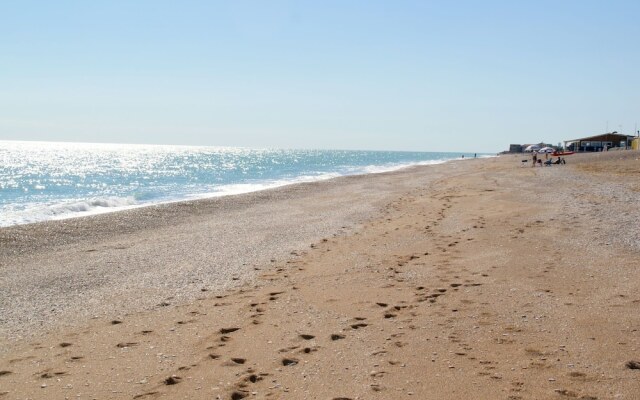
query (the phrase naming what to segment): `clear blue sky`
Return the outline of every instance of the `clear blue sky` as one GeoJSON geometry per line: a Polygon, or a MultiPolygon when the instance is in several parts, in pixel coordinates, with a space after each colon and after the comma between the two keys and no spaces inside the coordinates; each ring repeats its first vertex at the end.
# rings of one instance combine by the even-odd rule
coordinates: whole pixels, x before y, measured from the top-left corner
{"type": "Polygon", "coordinates": [[[4,0],[0,4],[0,140],[38,140],[306,148],[495,152],[506,149],[510,143],[552,142],[616,130],[631,135],[640,118],[640,1],[285,1],[161,1],[157,0],[65,1],[4,0]]]}

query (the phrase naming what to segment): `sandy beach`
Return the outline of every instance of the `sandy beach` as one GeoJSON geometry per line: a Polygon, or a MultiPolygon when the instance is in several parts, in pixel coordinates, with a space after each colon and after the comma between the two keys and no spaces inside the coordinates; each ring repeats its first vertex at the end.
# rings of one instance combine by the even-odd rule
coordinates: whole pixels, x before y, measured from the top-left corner
{"type": "Polygon", "coordinates": [[[521,155],[459,161],[380,174],[348,177],[223,198],[170,204],[96,216],[0,229],[0,399],[452,399],[639,399],[640,387],[640,151],[611,152],[567,157],[568,165],[531,168],[521,155]]]}

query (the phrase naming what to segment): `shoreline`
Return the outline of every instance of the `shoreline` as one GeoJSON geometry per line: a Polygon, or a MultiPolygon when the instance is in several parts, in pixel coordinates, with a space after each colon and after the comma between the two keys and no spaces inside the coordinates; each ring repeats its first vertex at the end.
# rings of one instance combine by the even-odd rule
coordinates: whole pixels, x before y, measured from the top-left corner
{"type": "MultiPolygon", "coordinates": [[[[409,162],[399,161],[389,164],[354,165],[340,171],[313,172],[309,171],[310,175],[306,175],[300,171],[301,175],[293,178],[278,178],[264,180],[259,183],[230,183],[222,185],[216,185],[216,191],[203,193],[189,193],[157,194],[156,199],[150,202],[137,200],[134,193],[124,194],[120,197],[103,194],[96,197],[75,199],[53,204],[44,205],[40,204],[32,205],[31,213],[13,215],[10,211],[11,219],[3,220],[0,228],[44,222],[86,217],[146,207],[150,207],[179,202],[201,200],[262,191],[300,183],[310,183],[332,179],[340,177],[392,172],[416,166],[435,165],[452,161],[460,161],[461,157],[422,161],[413,161],[409,162]],[[321,175],[312,175],[319,172],[321,175]]],[[[456,153],[422,152],[426,154],[435,154],[452,156],[456,153]]]]}
{"type": "MultiPolygon", "coordinates": [[[[70,219],[92,217],[100,215],[137,209],[141,208],[163,206],[178,203],[217,199],[223,197],[243,195],[282,188],[290,185],[307,184],[353,176],[364,176],[374,174],[380,174],[394,172],[409,168],[424,166],[437,165],[453,161],[461,161],[456,159],[452,159],[425,164],[414,164],[404,165],[374,172],[359,173],[334,176],[329,176],[313,177],[318,179],[299,180],[295,180],[283,182],[279,181],[270,185],[266,185],[258,189],[228,193],[220,192],[215,192],[196,194],[192,194],[187,197],[161,201],[152,203],[134,204],[125,206],[103,207],[99,210],[78,212],[75,214],[45,220],[1,226],[0,229],[33,224],[50,222],[63,221],[70,219]]],[[[73,204],[87,200],[85,199],[75,199],[73,204]]]]}
{"type": "MultiPolygon", "coordinates": [[[[8,398],[49,397],[241,399],[246,398],[375,398],[634,399],[640,387],[637,370],[627,366],[638,360],[640,320],[637,310],[640,276],[636,261],[640,238],[637,175],[640,171],[640,153],[598,157],[572,157],[567,166],[522,169],[519,156],[415,169],[367,178],[350,178],[246,197],[226,207],[200,204],[161,213],[169,220],[141,226],[144,236],[123,230],[128,250],[109,246],[86,253],[91,240],[106,246],[115,243],[103,237],[55,246],[71,252],[69,260],[86,265],[99,252],[122,265],[135,263],[131,252],[143,252],[172,266],[171,257],[187,260],[202,235],[225,232],[220,216],[235,222],[252,222],[234,257],[241,258],[249,247],[245,240],[254,240],[267,251],[246,268],[260,268],[251,280],[241,276],[237,286],[200,293],[194,300],[176,301],[119,315],[81,318],[75,324],[14,343],[0,359],[0,385],[8,398]],[[155,245],[167,234],[179,243],[162,254],[166,242],[155,245]],[[195,214],[182,225],[174,225],[181,216],[195,214]],[[121,251],[130,252],[128,257],[114,260],[121,251]],[[276,214],[286,220],[273,225],[276,214]],[[283,256],[267,257],[280,249],[283,256]]],[[[44,256],[12,255],[5,251],[0,259],[30,261],[43,268],[44,256]]],[[[219,249],[211,247],[202,258],[210,259],[219,249]]],[[[183,268],[174,271],[173,278],[190,272],[183,268]]],[[[188,280],[175,286],[180,290],[190,286],[188,280]]]]}
{"type": "Polygon", "coordinates": [[[300,183],[238,195],[175,202],[83,217],[0,228],[0,268],[6,277],[0,297],[3,312],[0,321],[1,336],[11,341],[73,324],[75,320],[152,309],[163,303],[183,303],[193,300],[206,291],[216,293],[252,280],[266,264],[291,257],[291,253],[325,237],[344,234],[375,214],[386,200],[416,183],[427,183],[439,176],[436,165],[410,167],[384,173],[344,176],[322,181],[300,183]],[[392,182],[406,175],[411,181],[404,184],[392,182]],[[315,201],[319,196],[325,199],[325,205],[315,201]],[[197,232],[198,240],[191,239],[193,231],[197,232]],[[342,196],[344,191],[353,192],[351,196],[342,196]],[[106,304],[111,304],[115,309],[107,311],[106,304]]]}
{"type": "MultiPolygon", "coordinates": [[[[289,193],[295,193],[298,186],[304,190],[310,189],[318,184],[349,179],[366,179],[373,176],[399,173],[413,169],[440,165],[452,162],[469,161],[462,159],[452,159],[426,164],[412,164],[389,170],[332,177],[324,179],[286,183],[281,185],[245,192],[220,195],[204,195],[200,197],[165,201],[157,203],[138,205],[110,211],[106,211],[93,214],[74,216],[0,227],[0,240],[4,244],[20,241],[19,237],[26,234],[31,230],[37,230],[41,224],[47,224],[57,233],[62,233],[68,226],[72,230],[80,229],[87,233],[87,227],[92,225],[103,228],[109,225],[109,219],[115,220],[129,218],[135,219],[139,223],[155,227],[165,225],[159,218],[170,216],[175,218],[176,209],[182,208],[190,210],[184,215],[206,213],[216,208],[216,202],[221,202],[220,207],[236,207],[235,203],[239,206],[262,201],[270,197],[270,192],[274,192],[276,199],[282,199],[289,193]],[[110,214],[124,213],[123,218],[110,218],[110,214]],[[149,218],[156,221],[147,220],[144,218],[149,218]]],[[[481,157],[476,160],[486,159],[492,157],[481,157]]],[[[117,233],[112,231],[107,228],[107,233],[117,233]]],[[[120,226],[114,230],[125,229],[120,226]]],[[[80,239],[77,235],[75,239],[80,239]]],[[[60,243],[51,243],[55,245],[60,243]]]]}

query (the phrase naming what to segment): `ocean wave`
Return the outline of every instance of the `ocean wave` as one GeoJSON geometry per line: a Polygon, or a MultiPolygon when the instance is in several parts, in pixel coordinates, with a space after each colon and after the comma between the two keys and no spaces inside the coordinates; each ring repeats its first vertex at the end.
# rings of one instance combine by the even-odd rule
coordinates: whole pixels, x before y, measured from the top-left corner
{"type": "Polygon", "coordinates": [[[32,223],[50,220],[57,220],[116,211],[135,207],[140,205],[132,195],[128,197],[117,197],[95,198],[83,200],[70,200],[56,203],[42,204],[31,204],[21,207],[9,206],[1,210],[0,215],[0,227],[32,223]]]}
{"type": "Polygon", "coordinates": [[[121,198],[117,197],[99,198],[95,198],[87,200],[78,201],[52,206],[54,207],[49,207],[50,214],[56,216],[71,213],[101,211],[108,211],[109,208],[121,208],[136,205],[136,199],[132,196],[121,198]]]}
{"type": "Polygon", "coordinates": [[[6,226],[89,215],[125,209],[187,200],[234,195],[274,188],[297,183],[319,181],[343,176],[382,173],[418,165],[437,164],[463,156],[459,153],[395,152],[373,151],[254,149],[238,148],[117,145],[62,143],[0,142],[0,148],[6,149],[0,169],[0,226],[6,226]]]}
{"type": "MultiPolygon", "coordinates": [[[[210,198],[241,194],[276,188],[293,184],[326,180],[342,176],[345,174],[335,173],[322,173],[315,175],[308,175],[298,176],[293,178],[250,183],[242,183],[221,185],[217,186],[211,190],[204,193],[191,194],[187,196],[187,199],[197,199],[210,198]]],[[[174,201],[180,201],[185,199],[178,199],[174,201]]]]}
{"type": "Polygon", "coordinates": [[[435,160],[421,161],[402,163],[395,163],[383,165],[369,165],[361,167],[354,167],[348,175],[361,174],[372,174],[390,172],[412,167],[415,166],[433,165],[440,164],[451,160],[449,159],[443,159],[439,160],[435,160]]]}

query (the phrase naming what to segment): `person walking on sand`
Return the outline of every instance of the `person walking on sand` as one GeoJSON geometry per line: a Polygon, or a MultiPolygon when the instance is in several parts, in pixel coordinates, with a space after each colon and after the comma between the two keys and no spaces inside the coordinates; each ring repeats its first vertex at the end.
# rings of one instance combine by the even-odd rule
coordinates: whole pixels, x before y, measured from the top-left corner
{"type": "Polygon", "coordinates": [[[535,167],[537,162],[537,152],[535,151],[533,151],[532,156],[532,167],[535,167]]]}

